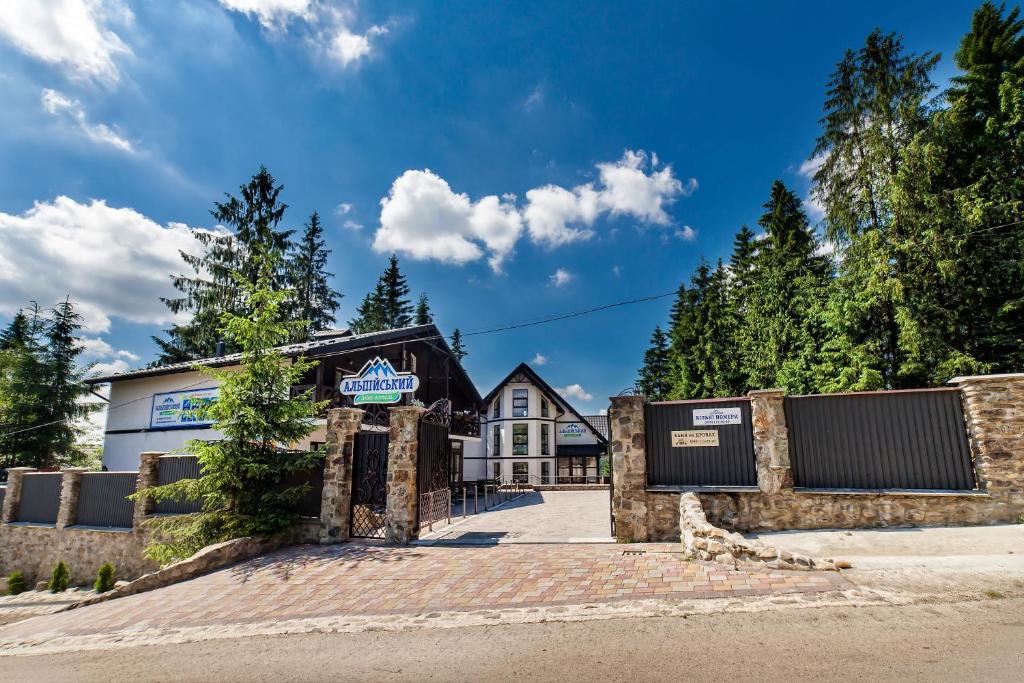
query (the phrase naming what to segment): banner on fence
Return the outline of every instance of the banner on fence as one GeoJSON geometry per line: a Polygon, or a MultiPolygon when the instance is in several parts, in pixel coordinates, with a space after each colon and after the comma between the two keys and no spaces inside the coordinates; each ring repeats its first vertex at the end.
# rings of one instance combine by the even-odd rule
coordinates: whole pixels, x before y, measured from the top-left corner
{"type": "Polygon", "coordinates": [[[698,426],[737,425],[742,423],[741,407],[736,407],[701,409],[694,409],[692,413],[693,425],[698,426]]]}
{"type": "Polygon", "coordinates": [[[710,446],[715,447],[719,446],[719,435],[717,430],[684,430],[680,431],[671,431],[672,448],[683,447],[705,447],[710,446]]]}

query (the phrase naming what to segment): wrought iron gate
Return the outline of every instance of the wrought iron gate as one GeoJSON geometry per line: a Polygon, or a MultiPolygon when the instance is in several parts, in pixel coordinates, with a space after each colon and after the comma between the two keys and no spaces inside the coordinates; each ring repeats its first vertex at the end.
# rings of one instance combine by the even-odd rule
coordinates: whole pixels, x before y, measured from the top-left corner
{"type": "Polygon", "coordinates": [[[421,418],[418,435],[418,459],[419,527],[431,525],[437,521],[450,517],[451,499],[451,448],[449,438],[450,416],[450,402],[445,399],[441,399],[433,404],[421,418]]]}
{"type": "Polygon", "coordinates": [[[387,432],[360,431],[356,434],[354,450],[350,531],[352,537],[377,538],[385,538],[386,501],[386,489],[389,436],[387,432]]]}

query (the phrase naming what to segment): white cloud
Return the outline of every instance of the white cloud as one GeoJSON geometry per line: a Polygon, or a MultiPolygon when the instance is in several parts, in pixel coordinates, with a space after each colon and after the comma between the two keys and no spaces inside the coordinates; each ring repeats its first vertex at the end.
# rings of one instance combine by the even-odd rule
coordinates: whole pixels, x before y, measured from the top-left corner
{"type": "Polygon", "coordinates": [[[617,278],[621,276],[622,272],[623,269],[622,269],[621,265],[616,264],[612,266],[612,271],[613,275],[617,278]]]}
{"type": "Polygon", "coordinates": [[[380,226],[375,234],[374,247],[379,252],[398,251],[419,259],[432,259],[449,263],[464,264],[487,256],[492,268],[499,272],[525,229],[534,243],[551,248],[590,238],[594,235],[593,225],[602,214],[630,215],[645,223],[668,225],[672,222],[664,209],[679,196],[686,196],[696,189],[696,181],[692,179],[685,184],[674,177],[671,166],[660,164],[655,154],[627,150],[619,161],[596,164],[601,180],[568,189],[551,184],[526,191],[525,207],[520,209],[514,194],[487,195],[475,202],[466,195],[453,192],[446,181],[429,170],[407,170],[395,180],[387,197],[381,200],[380,226]]]}
{"type": "Polygon", "coordinates": [[[262,26],[270,30],[279,30],[284,28],[291,19],[296,18],[307,20],[313,19],[312,0],[220,0],[221,5],[229,9],[243,14],[249,17],[256,17],[262,26]]]}
{"type": "Polygon", "coordinates": [[[343,202],[339,203],[335,209],[335,212],[339,215],[348,215],[352,210],[354,206],[350,203],[343,202]]]}
{"type": "Polygon", "coordinates": [[[128,27],[133,21],[132,12],[119,0],[7,0],[0,8],[0,35],[22,52],[43,62],[57,66],[74,79],[112,86],[119,81],[121,75],[115,60],[123,56],[131,55],[131,50],[112,27],[128,27]]]}
{"type": "Polygon", "coordinates": [[[431,259],[454,264],[462,264],[479,259],[486,253],[492,268],[499,272],[503,262],[511,253],[522,230],[522,219],[511,196],[499,197],[489,194],[474,203],[465,193],[454,193],[446,181],[427,169],[422,171],[407,171],[394,181],[388,196],[381,200],[380,226],[375,234],[373,248],[379,252],[399,252],[418,260],[431,259]]]}
{"type": "Polygon", "coordinates": [[[523,214],[526,220],[531,238],[535,243],[553,247],[592,237],[594,233],[591,228],[598,217],[606,212],[613,216],[628,215],[647,223],[666,225],[672,221],[664,209],[680,196],[689,196],[698,188],[697,180],[691,178],[685,184],[675,177],[671,165],[660,165],[656,154],[647,155],[644,151],[626,150],[619,161],[597,163],[599,178],[598,183],[587,183],[568,190],[553,184],[528,191],[526,195],[528,204],[523,214]]]}
{"type": "Polygon", "coordinates": [[[168,276],[184,271],[179,250],[196,253],[198,245],[185,224],[171,223],[163,227],[131,208],[115,208],[98,199],[83,204],[62,195],[50,202],[36,202],[32,208],[19,215],[0,213],[0,313],[12,314],[33,299],[46,306],[70,296],[84,320],[84,331],[95,334],[109,331],[112,316],[142,324],[165,324],[183,318],[173,316],[158,297],[175,295],[168,276]]]}
{"type": "MultiPolygon", "coordinates": [[[[799,175],[812,180],[817,172],[822,166],[828,158],[828,152],[822,152],[802,162],[798,170],[799,175]]],[[[819,221],[826,215],[825,207],[821,199],[813,190],[803,201],[803,207],[812,220],[819,221]]]]}
{"type": "Polygon", "coordinates": [[[524,102],[523,107],[525,111],[530,112],[543,104],[544,96],[542,87],[538,84],[533,90],[524,102]]]}
{"type": "Polygon", "coordinates": [[[531,364],[541,366],[547,364],[548,358],[539,352],[537,352],[534,357],[531,361],[530,360],[531,364]]]}
{"type": "Polygon", "coordinates": [[[91,367],[89,374],[95,377],[104,376],[125,372],[133,368],[128,363],[120,359],[116,359],[109,362],[97,363],[91,367]]]}
{"type": "Polygon", "coordinates": [[[353,3],[341,5],[315,0],[219,0],[225,8],[257,19],[263,27],[273,34],[282,35],[288,32],[293,19],[298,26],[297,30],[305,42],[343,68],[353,66],[371,55],[375,40],[389,31],[388,25],[370,25],[362,34],[352,28],[357,19],[353,3]]]}
{"type": "Polygon", "coordinates": [[[600,409],[598,414],[604,416],[606,416],[608,412],[608,410],[607,408],[604,408],[600,409]]]}
{"type": "Polygon", "coordinates": [[[576,398],[583,401],[590,401],[593,399],[593,395],[589,393],[579,384],[575,383],[562,388],[555,388],[560,395],[566,398],[576,398]]]}
{"type": "Polygon", "coordinates": [[[101,146],[108,146],[129,154],[134,154],[136,150],[130,141],[105,123],[90,123],[83,107],[79,101],[72,99],[53,89],[43,89],[41,97],[41,103],[44,110],[48,113],[67,123],[72,125],[90,141],[101,146]]]}
{"type": "Polygon", "coordinates": [[[697,238],[697,233],[691,226],[686,225],[681,228],[677,228],[673,231],[675,237],[684,241],[693,241],[697,238]]]}
{"type": "Polygon", "coordinates": [[[364,226],[362,224],[350,219],[344,220],[343,227],[346,229],[357,231],[362,230],[364,226]]]}
{"type": "Polygon", "coordinates": [[[549,278],[552,285],[556,287],[560,287],[570,282],[574,278],[573,274],[563,268],[559,268],[549,278]]]}

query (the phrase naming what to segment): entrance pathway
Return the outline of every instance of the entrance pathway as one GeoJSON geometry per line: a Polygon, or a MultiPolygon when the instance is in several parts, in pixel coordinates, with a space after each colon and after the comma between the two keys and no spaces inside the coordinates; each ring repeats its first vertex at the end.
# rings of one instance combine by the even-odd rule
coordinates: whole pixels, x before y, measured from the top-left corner
{"type": "Polygon", "coordinates": [[[614,542],[610,535],[610,494],[608,490],[581,490],[577,491],[529,491],[497,508],[465,519],[454,518],[451,526],[429,533],[425,529],[421,531],[421,544],[490,545],[512,543],[545,543],[614,542]]]}
{"type": "Polygon", "coordinates": [[[368,543],[351,543],[332,546],[297,546],[171,586],[57,614],[41,616],[0,628],[0,652],[16,643],[46,643],[48,639],[103,634],[103,640],[147,632],[194,627],[222,627],[318,617],[415,614],[598,603],[656,598],[695,599],[846,590],[852,586],[837,573],[729,570],[720,565],[683,560],[678,544],[553,544],[446,547],[385,546],[368,543]]]}

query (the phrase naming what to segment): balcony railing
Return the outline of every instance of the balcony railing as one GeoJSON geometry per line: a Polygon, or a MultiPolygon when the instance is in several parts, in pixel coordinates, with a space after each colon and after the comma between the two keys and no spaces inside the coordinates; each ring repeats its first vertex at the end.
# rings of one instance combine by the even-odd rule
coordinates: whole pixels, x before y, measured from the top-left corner
{"type": "Polygon", "coordinates": [[[474,410],[464,410],[462,411],[453,411],[451,416],[450,427],[450,434],[475,438],[479,438],[481,433],[480,414],[474,410]]]}

